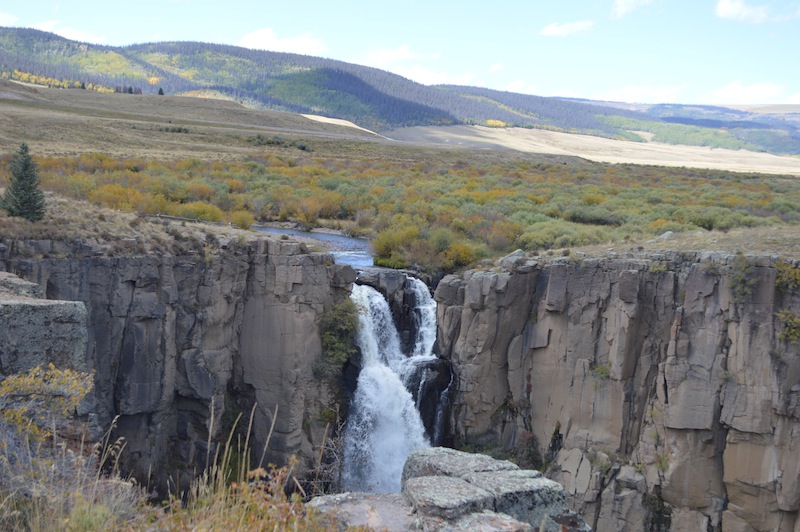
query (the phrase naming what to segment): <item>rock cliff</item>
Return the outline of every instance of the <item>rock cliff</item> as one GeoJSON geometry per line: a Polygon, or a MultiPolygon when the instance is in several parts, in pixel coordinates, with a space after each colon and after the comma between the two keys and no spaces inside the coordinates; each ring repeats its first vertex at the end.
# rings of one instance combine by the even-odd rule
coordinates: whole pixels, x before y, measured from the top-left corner
{"type": "MultiPolygon", "coordinates": [[[[576,256],[535,260],[515,252],[490,270],[445,277],[434,292],[438,307],[438,352],[453,365],[451,432],[458,445],[502,448],[561,483],[570,506],[598,530],[800,530],[800,262],[727,254],[666,252],[599,258],[576,256]]],[[[323,413],[333,400],[329,386],[313,377],[313,366],[321,352],[319,326],[322,310],[348,294],[356,272],[333,264],[328,254],[309,253],[300,243],[255,238],[211,240],[191,251],[109,254],[88,243],[36,241],[0,242],[0,268],[29,282],[0,277],[3,320],[0,330],[0,372],[21,371],[48,360],[97,372],[91,422],[98,435],[117,417],[117,435],[127,439],[124,467],[142,478],[156,471],[151,486],[202,466],[239,411],[247,418],[254,404],[254,448],[262,449],[276,415],[267,457],[281,463],[291,454],[316,458],[324,435],[323,413]],[[39,342],[55,347],[42,353],[39,342]]],[[[379,274],[368,282],[383,289],[400,310],[409,307],[401,279],[379,274]]]]}
{"type": "Polygon", "coordinates": [[[500,261],[495,269],[445,277],[437,288],[440,352],[452,361],[456,382],[452,419],[455,439],[462,444],[503,447],[536,462],[565,487],[572,507],[598,530],[800,530],[800,346],[797,342],[800,308],[797,263],[784,263],[773,257],[671,252],[662,254],[604,258],[566,257],[540,262],[517,253],[500,261]],[[775,282],[779,273],[790,278],[775,282]]]}
{"type": "MultiPolygon", "coordinates": [[[[319,323],[324,307],[348,294],[356,273],[350,267],[334,265],[328,254],[308,252],[303,244],[263,238],[215,239],[194,252],[110,256],[84,243],[39,241],[5,242],[0,251],[0,267],[42,287],[48,300],[67,300],[58,307],[80,306],[89,329],[82,353],[69,353],[75,365],[96,372],[91,421],[97,436],[117,418],[115,435],[126,438],[123,468],[155,487],[170,479],[191,479],[185,474],[205,465],[209,451],[208,442],[218,443],[240,411],[245,425],[254,404],[253,431],[254,449],[263,449],[275,414],[276,419],[266,458],[282,464],[293,453],[309,459],[318,455],[325,428],[318,415],[332,400],[328,386],[313,378],[312,369],[321,351],[319,323]]],[[[16,339],[41,337],[42,326],[26,326],[21,314],[17,314],[18,327],[4,333],[16,339]]],[[[5,341],[2,350],[2,371],[15,370],[10,360],[19,358],[5,341]]]]}

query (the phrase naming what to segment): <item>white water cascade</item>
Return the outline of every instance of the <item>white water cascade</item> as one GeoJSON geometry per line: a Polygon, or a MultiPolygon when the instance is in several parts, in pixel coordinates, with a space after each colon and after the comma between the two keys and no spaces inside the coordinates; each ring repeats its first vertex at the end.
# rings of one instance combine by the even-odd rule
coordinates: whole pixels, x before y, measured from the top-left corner
{"type": "Polygon", "coordinates": [[[415,311],[417,333],[412,356],[406,357],[402,351],[399,336],[388,304],[382,295],[371,287],[354,285],[351,297],[359,309],[359,325],[357,341],[362,353],[362,365],[344,434],[344,451],[342,477],[342,486],[345,491],[358,491],[378,493],[399,492],[403,465],[410,451],[430,446],[421,418],[411,394],[406,388],[405,380],[418,363],[436,359],[432,354],[436,331],[436,307],[425,284],[416,279],[409,278],[410,288],[416,292],[418,305],[415,311]]]}

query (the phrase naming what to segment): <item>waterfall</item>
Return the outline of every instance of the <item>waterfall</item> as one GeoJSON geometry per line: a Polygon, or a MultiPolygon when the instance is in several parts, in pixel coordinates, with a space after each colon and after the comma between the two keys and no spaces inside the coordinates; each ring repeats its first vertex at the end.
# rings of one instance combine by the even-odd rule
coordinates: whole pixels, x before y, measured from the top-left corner
{"type": "Polygon", "coordinates": [[[417,333],[412,357],[407,357],[403,354],[399,337],[388,303],[380,293],[368,286],[354,285],[351,298],[359,309],[359,327],[356,339],[362,354],[362,365],[343,436],[344,450],[342,485],[345,491],[360,491],[380,493],[399,492],[403,465],[410,451],[430,446],[423,423],[411,392],[407,388],[408,377],[418,371],[418,364],[436,360],[432,354],[436,331],[436,308],[426,285],[417,279],[409,278],[407,283],[416,296],[417,306],[414,310],[417,333]]]}
{"type": "Polygon", "coordinates": [[[415,295],[417,305],[414,311],[415,324],[417,333],[412,358],[422,357],[435,358],[432,353],[436,338],[437,327],[436,324],[436,314],[437,312],[436,303],[431,296],[427,284],[416,278],[408,278],[408,282],[415,295]]]}

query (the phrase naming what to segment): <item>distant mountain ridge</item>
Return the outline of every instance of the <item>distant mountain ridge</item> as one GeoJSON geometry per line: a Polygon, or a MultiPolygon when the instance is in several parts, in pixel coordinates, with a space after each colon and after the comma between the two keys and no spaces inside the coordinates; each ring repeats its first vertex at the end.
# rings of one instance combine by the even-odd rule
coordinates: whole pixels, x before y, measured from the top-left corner
{"type": "Polygon", "coordinates": [[[212,93],[256,107],[341,118],[376,131],[412,126],[466,124],[530,127],[642,142],[650,139],[661,142],[764,151],[779,154],[800,154],[800,115],[757,114],[734,109],[676,105],[646,106],[534,96],[474,87],[447,85],[427,86],[382,70],[330,59],[286,53],[255,50],[228,45],[193,42],[161,42],[118,47],[81,43],[39,30],[20,28],[0,28],[0,77],[70,87],[154,94],[161,90],[168,94],[212,93]]]}

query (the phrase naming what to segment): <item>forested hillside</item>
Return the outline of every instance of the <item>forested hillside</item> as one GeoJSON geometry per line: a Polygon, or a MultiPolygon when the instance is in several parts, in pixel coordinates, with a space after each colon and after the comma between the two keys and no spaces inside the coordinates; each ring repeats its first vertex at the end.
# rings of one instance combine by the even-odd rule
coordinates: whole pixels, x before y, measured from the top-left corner
{"type": "Polygon", "coordinates": [[[32,29],[0,28],[0,77],[64,88],[139,94],[201,95],[236,100],[248,106],[342,118],[372,130],[387,130],[402,127],[424,125],[474,124],[498,127],[530,127],[642,142],[649,141],[764,151],[780,154],[800,154],[800,116],[760,115],[729,109],[698,115],[699,107],[675,106],[650,106],[637,109],[625,105],[519,94],[473,87],[444,85],[426,86],[382,70],[324,58],[248,49],[234,46],[192,42],[165,42],[118,47],[100,46],[68,40],[53,34],[32,29]],[[653,134],[648,140],[638,132],[653,134]]]}

